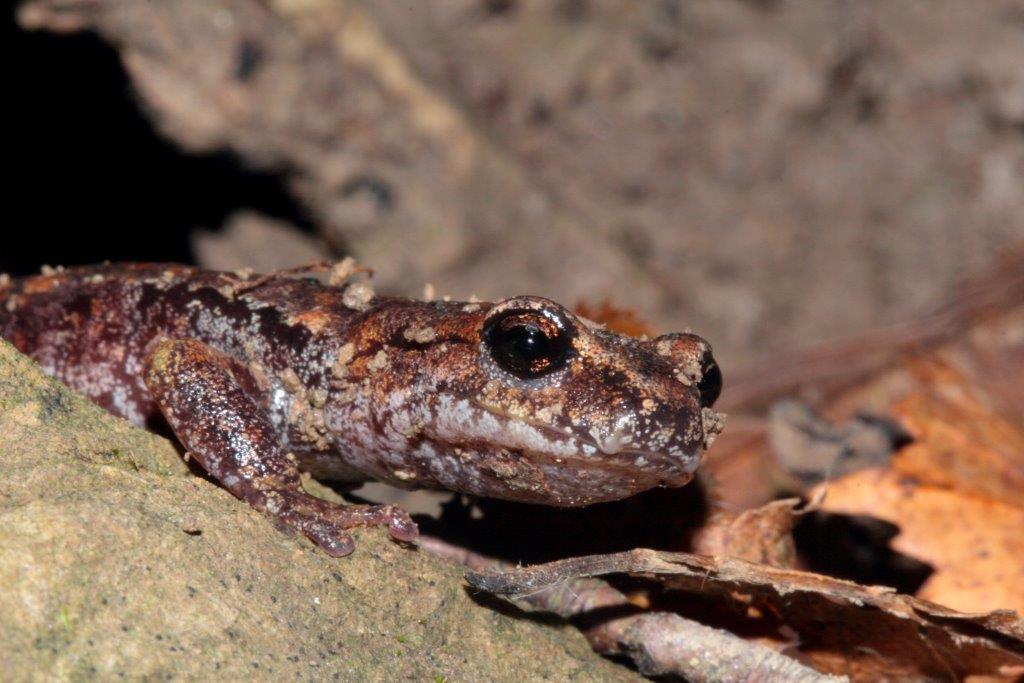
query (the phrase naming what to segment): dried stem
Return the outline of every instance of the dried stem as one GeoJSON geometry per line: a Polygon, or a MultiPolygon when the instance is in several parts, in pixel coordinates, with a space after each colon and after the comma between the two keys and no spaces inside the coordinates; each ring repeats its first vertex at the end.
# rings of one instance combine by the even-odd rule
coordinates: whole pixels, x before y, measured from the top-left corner
{"type": "Polygon", "coordinates": [[[998,314],[1024,304],[1024,247],[1020,247],[1001,258],[993,268],[980,276],[967,280],[955,289],[955,297],[950,301],[906,322],[869,331],[791,354],[758,361],[749,366],[730,373],[728,387],[719,405],[726,410],[749,410],[764,406],[782,395],[791,393],[803,386],[813,385],[825,395],[835,392],[884,367],[903,354],[919,348],[931,348],[946,342],[983,317],[998,314]]]}

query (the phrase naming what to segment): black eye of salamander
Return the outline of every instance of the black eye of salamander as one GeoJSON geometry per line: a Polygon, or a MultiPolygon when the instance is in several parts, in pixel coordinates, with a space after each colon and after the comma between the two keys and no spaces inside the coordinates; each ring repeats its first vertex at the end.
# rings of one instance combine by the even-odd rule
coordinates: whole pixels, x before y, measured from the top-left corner
{"type": "Polygon", "coordinates": [[[496,363],[504,370],[522,379],[533,379],[554,371],[564,366],[570,350],[570,337],[558,322],[540,313],[530,310],[511,310],[498,315],[487,323],[483,331],[484,341],[496,363]]]}
{"type": "Polygon", "coordinates": [[[716,362],[709,357],[704,360],[701,380],[698,384],[698,390],[700,394],[700,402],[703,407],[711,407],[719,397],[722,389],[723,379],[721,371],[716,362]]]}

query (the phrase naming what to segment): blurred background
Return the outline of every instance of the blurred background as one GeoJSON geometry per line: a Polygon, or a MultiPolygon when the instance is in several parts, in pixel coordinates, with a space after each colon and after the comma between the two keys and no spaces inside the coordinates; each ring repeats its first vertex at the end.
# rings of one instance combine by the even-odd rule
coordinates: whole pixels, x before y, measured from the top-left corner
{"type": "Polygon", "coordinates": [[[1024,2],[785,0],[649,0],[374,0],[224,0],[142,3],[132,0],[29,0],[4,11],[2,43],[9,53],[6,141],[8,218],[0,271],[31,273],[43,265],[132,259],[187,261],[212,267],[265,269],[351,254],[376,270],[378,291],[416,295],[427,282],[454,298],[542,294],[571,305],[607,301],[636,312],[658,332],[691,328],[710,339],[729,379],[730,366],[901,322],[950,298],[960,284],[1024,238],[1024,2]]]}

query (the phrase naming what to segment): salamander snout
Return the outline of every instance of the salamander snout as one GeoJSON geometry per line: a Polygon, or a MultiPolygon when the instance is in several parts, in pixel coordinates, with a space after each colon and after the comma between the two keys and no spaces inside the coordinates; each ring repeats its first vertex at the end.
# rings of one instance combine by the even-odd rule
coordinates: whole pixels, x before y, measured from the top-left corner
{"type": "Polygon", "coordinates": [[[454,472],[473,468],[475,479],[457,490],[507,499],[570,506],[620,499],[657,486],[681,486],[692,478],[704,451],[721,428],[721,418],[711,409],[721,390],[723,378],[707,341],[689,333],[668,334],[647,341],[621,335],[576,315],[548,298],[520,295],[470,312],[471,344],[432,347],[434,354],[473,354],[448,363],[466,369],[463,384],[448,382],[433,403],[429,435],[438,448],[451,448],[454,472]]]}
{"type": "Polygon", "coordinates": [[[606,392],[616,399],[589,413],[590,435],[600,451],[620,465],[627,464],[634,473],[641,472],[659,479],[660,485],[678,486],[688,481],[701,461],[703,451],[721,430],[723,417],[711,409],[722,391],[722,374],[708,342],[696,335],[688,333],[673,333],[642,341],[621,341],[608,347],[619,350],[601,372],[606,392]]]}

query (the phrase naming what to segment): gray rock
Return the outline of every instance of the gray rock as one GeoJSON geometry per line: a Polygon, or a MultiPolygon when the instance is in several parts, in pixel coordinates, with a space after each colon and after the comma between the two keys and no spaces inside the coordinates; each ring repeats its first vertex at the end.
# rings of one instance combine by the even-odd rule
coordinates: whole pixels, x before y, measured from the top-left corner
{"type": "Polygon", "coordinates": [[[592,653],[581,634],[569,626],[550,626],[504,614],[474,601],[464,585],[460,568],[391,542],[378,529],[356,533],[357,551],[341,560],[326,557],[305,540],[280,532],[266,519],[213,484],[188,472],[171,443],[111,416],[49,378],[6,343],[0,341],[0,656],[6,680],[148,678],[321,680],[633,680],[637,675],[592,653]]]}

